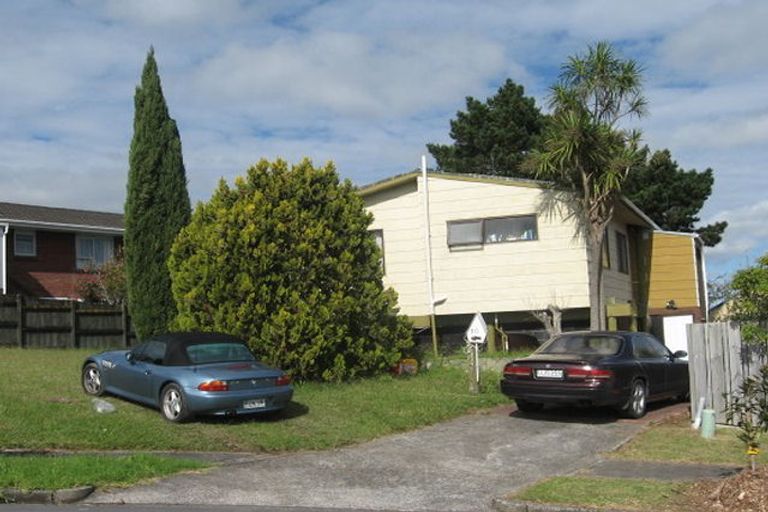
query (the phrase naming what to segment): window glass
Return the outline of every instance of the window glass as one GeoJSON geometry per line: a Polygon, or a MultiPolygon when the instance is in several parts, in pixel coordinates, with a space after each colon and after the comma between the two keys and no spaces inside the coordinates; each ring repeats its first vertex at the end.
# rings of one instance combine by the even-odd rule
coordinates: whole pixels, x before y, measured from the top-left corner
{"type": "Polygon", "coordinates": [[[670,354],[666,347],[656,340],[646,335],[637,335],[634,337],[633,350],[633,354],[636,358],[645,359],[652,359],[666,357],[670,354]]]}
{"type": "Polygon", "coordinates": [[[483,243],[482,230],[482,220],[478,220],[460,221],[452,221],[448,222],[448,245],[453,246],[479,244],[483,243]]]}
{"type": "Polygon", "coordinates": [[[655,354],[655,357],[667,357],[671,355],[669,349],[656,339],[648,335],[644,335],[644,337],[649,346],[649,350],[655,354]]]}
{"type": "Polygon", "coordinates": [[[615,336],[595,335],[588,335],[580,334],[578,335],[564,335],[554,338],[549,342],[537,350],[536,353],[545,354],[582,354],[587,355],[592,354],[608,356],[618,354],[622,343],[621,338],[615,336]]]}
{"type": "Polygon", "coordinates": [[[384,255],[384,247],[383,230],[379,229],[374,230],[370,230],[378,247],[380,252],[380,262],[383,272],[386,272],[385,266],[384,255]]]}
{"type": "Polygon", "coordinates": [[[187,347],[187,355],[192,364],[203,364],[240,361],[255,361],[254,357],[247,347],[241,343],[210,343],[208,344],[195,344],[187,347]]]}
{"type": "Polygon", "coordinates": [[[158,365],[162,365],[164,361],[166,349],[166,343],[161,341],[148,341],[141,355],[141,360],[158,365]]]}
{"type": "Polygon", "coordinates": [[[110,237],[94,237],[78,236],[77,241],[77,268],[81,270],[98,267],[111,260],[113,256],[113,239],[110,237]]]}
{"type": "Polygon", "coordinates": [[[616,234],[617,266],[617,271],[624,273],[629,273],[628,249],[628,245],[627,238],[625,234],[617,231],[616,234]]]}
{"type": "Polygon", "coordinates": [[[537,229],[535,216],[526,216],[510,217],[487,219],[484,220],[484,242],[487,244],[508,242],[537,239],[537,229]]]}
{"type": "Polygon", "coordinates": [[[33,232],[16,231],[14,237],[14,254],[20,256],[36,256],[36,246],[35,233],[33,232]]]}

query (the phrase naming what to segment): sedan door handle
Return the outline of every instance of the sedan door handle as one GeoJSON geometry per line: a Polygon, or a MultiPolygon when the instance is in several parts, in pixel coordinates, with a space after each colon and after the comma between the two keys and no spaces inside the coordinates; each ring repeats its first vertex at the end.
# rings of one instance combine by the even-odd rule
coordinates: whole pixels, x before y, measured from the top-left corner
{"type": "Polygon", "coordinates": [[[144,374],[148,376],[152,374],[152,371],[148,369],[144,371],[144,374]]]}

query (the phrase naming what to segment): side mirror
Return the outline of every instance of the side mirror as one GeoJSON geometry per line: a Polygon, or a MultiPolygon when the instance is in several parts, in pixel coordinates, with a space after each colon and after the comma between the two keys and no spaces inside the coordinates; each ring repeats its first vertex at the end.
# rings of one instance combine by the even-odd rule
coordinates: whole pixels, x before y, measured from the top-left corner
{"type": "Polygon", "coordinates": [[[673,358],[677,359],[684,358],[688,356],[688,354],[687,352],[682,350],[679,350],[675,352],[674,351],[673,358]]]}
{"type": "Polygon", "coordinates": [[[133,352],[127,352],[125,356],[127,361],[133,364],[134,360],[134,356],[133,352]]]}

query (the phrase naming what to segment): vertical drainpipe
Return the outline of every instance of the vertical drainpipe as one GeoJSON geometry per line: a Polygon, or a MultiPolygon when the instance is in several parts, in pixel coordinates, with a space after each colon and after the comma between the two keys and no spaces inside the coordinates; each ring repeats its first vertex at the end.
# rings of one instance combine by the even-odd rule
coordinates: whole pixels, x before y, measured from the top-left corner
{"type": "Polygon", "coordinates": [[[423,186],[424,215],[425,227],[425,243],[426,271],[428,308],[430,320],[430,329],[432,336],[432,341],[434,356],[438,356],[437,332],[436,328],[435,307],[433,284],[432,259],[431,242],[431,232],[429,208],[429,200],[428,181],[426,161],[426,156],[422,154],[421,161],[421,166],[423,186]]]}
{"type": "Polygon", "coordinates": [[[6,237],[9,228],[8,224],[0,224],[0,285],[3,294],[7,294],[7,278],[6,237]]]}

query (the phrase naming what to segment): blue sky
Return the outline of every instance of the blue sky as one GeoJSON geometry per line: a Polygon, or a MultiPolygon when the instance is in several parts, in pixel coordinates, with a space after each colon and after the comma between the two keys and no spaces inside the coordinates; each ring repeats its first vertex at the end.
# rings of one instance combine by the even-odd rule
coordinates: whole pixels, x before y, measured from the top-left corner
{"type": "Polygon", "coordinates": [[[220,176],[231,180],[261,158],[281,157],[294,162],[306,156],[319,164],[333,159],[341,175],[361,185],[416,168],[428,142],[448,142],[449,121],[470,95],[485,100],[509,77],[523,85],[541,106],[563,60],[598,40],[608,40],[644,66],[650,115],[635,123],[652,149],[668,148],[683,168],[715,169],[715,190],[702,213],[702,222],[725,219],[731,224],[721,245],[706,252],[710,278],[744,266],[768,250],[768,29],[768,2],[724,0],[650,1],[588,0],[522,1],[361,1],[111,0],[0,2],[0,200],[112,211],[122,211],[133,113],[133,93],[150,44],[155,47],[166,99],[181,133],[192,201],[207,200],[220,176]]]}

